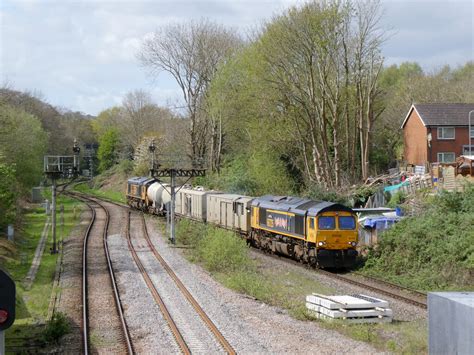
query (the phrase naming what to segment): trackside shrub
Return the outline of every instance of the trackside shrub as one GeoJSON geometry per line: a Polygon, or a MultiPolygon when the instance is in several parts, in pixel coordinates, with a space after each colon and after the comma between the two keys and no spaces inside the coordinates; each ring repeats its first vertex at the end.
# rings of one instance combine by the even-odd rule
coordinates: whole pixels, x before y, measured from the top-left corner
{"type": "Polygon", "coordinates": [[[186,219],[184,219],[179,221],[176,225],[176,240],[178,245],[188,246],[195,248],[207,232],[207,227],[204,223],[199,223],[186,219]]]}
{"type": "Polygon", "coordinates": [[[252,264],[248,254],[248,247],[244,239],[239,238],[232,232],[210,226],[204,236],[197,244],[195,252],[204,265],[206,269],[212,272],[231,272],[244,269],[248,267],[252,264]]]}
{"type": "Polygon", "coordinates": [[[472,184],[462,192],[445,192],[428,200],[422,213],[418,216],[405,218],[381,236],[379,246],[370,252],[364,268],[365,272],[391,280],[413,288],[428,290],[446,290],[457,289],[472,290],[474,285],[474,188],[472,184]]]}
{"type": "Polygon", "coordinates": [[[66,334],[70,332],[70,325],[65,315],[60,312],[56,312],[51,319],[47,324],[42,336],[43,341],[47,344],[53,344],[51,343],[57,344],[60,338],[66,334]]]}

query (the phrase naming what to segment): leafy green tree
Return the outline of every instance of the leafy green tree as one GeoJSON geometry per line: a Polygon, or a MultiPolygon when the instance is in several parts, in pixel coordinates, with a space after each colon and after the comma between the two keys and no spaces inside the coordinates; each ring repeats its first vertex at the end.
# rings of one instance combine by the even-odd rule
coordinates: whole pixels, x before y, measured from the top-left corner
{"type": "Polygon", "coordinates": [[[15,165],[15,177],[23,191],[39,183],[43,173],[43,157],[46,151],[48,137],[46,133],[43,129],[39,120],[34,116],[22,110],[6,104],[0,104],[0,135],[1,139],[0,154],[3,154],[5,163],[11,166],[15,165]]]}
{"type": "Polygon", "coordinates": [[[102,172],[110,168],[118,162],[118,149],[119,139],[118,134],[116,129],[109,129],[102,134],[99,138],[99,146],[97,154],[99,161],[99,170],[102,172]]]}
{"type": "Polygon", "coordinates": [[[16,199],[17,185],[15,175],[15,171],[14,166],[6,164],[1,161],[2,157],[0,155],[0,231],[3,231],[6,226],[14,221],[16,213],[15,203],[16,199]]]}

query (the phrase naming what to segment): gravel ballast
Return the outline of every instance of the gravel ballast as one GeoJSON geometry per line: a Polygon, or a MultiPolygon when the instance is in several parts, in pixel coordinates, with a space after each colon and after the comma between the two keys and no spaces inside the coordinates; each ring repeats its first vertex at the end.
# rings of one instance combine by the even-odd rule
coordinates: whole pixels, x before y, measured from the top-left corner
{"type": "Polygon", "coordinates": [[[180,351],[172,335],[171,335],[167,324],[153,298],[143,278],[130,253],[126,237],[126,210],[111,204],[106,204],[111,211],[110,231],[117,233],[108,236],[108,243],[115,274],[118,284],[120,296],[124,310],[125,319],[129,330],[133,347],[135,352],[141,354],[157,353],[162,354],[179,353],[180,351]]]}
{"type": "Polygon", "coordinates": [[[306,353],[310,352],[325,353],[373,353],[377,351],[367,343],[356,341],[343,336],[338,332],[322,328],[317,323],[296,320],[288,315],[286,311],[249,298],[226,288],[218,283],[204,270],[200,267],[187,261],[176,248],[171,247],[156,226],[156,218],[147,218],[147,225],[151,239],[158,251],[193,295],[205,311],[238,353],[306,353]]]}

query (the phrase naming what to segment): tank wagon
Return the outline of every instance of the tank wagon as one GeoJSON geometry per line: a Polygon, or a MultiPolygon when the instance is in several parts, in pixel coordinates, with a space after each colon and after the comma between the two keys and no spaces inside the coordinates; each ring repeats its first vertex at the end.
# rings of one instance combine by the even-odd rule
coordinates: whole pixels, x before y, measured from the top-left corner
{"type": "Polygon", "coordinates": [[[127,180],[127,203],[130,207],[150,213],[160,215],[164,215],[167,206],[171,199],[168,186],[169,184],[159,182],[157,179],[144,177],[134,177],[127,180]]]}
{"type": "MultiPolygon", "coordinates": [[[[245,237],[250,244],[268,252],[287,256],[312,265],[325,268],[352,268],[358,254],[356,250],[358,234],[357,229],[357,218],[352,209],[340,204],[324,201],[317,201],[289,196],[276,196],[268,195],[256,198],[235,194],[228,194],[215,191],[207,191],[199,187],[192,188],[187,186],[177,190],[175,212],[178,216],[212,224],[238,233],[245,237]]],[[[164,215],[170,198],[168,185],[160,183],[155,179],[133,178],[128,180],[127,193],[127,201],[130,206],[153,214],[164,215]]]]}

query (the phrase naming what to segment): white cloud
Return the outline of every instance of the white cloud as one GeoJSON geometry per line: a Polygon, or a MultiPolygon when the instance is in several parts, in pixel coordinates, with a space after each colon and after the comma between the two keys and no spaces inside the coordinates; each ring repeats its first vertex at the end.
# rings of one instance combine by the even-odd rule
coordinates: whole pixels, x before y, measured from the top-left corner
{"type": "MultiPolygon", "coordinates": [[[[294,4],[302,4],[301,0],[260,1],[256,0],[195,1],[191,0],[165,1],[138,0],[32,1],[19,1],[3,0],[0,11],[0,73],[3,78],[8,77],[18,89],[40,89],[52,104],[95,114],[108,107],[119,103],[126,92],[139,88],[150,91],[156,101],[163,105],[179,106],[182,99],[181,94],[172,78],[163,74],[152,82],[135,58],[143,39],[152,36],[153,31],[163,24],[207,17],[220,23],[238,28],[242,32],[294,4]]],[[[385,0],[386,14],[382,23],[397,30],[383,48],[388,63],[399,63],[406,60],[419,62],[425,67],[435,67],[447,63],[460,64],[474,57],[472,45],[473,41],[472,6],[471,1],[459,1],[448,3],[441,1],[391,1],[385,0]]]]}

